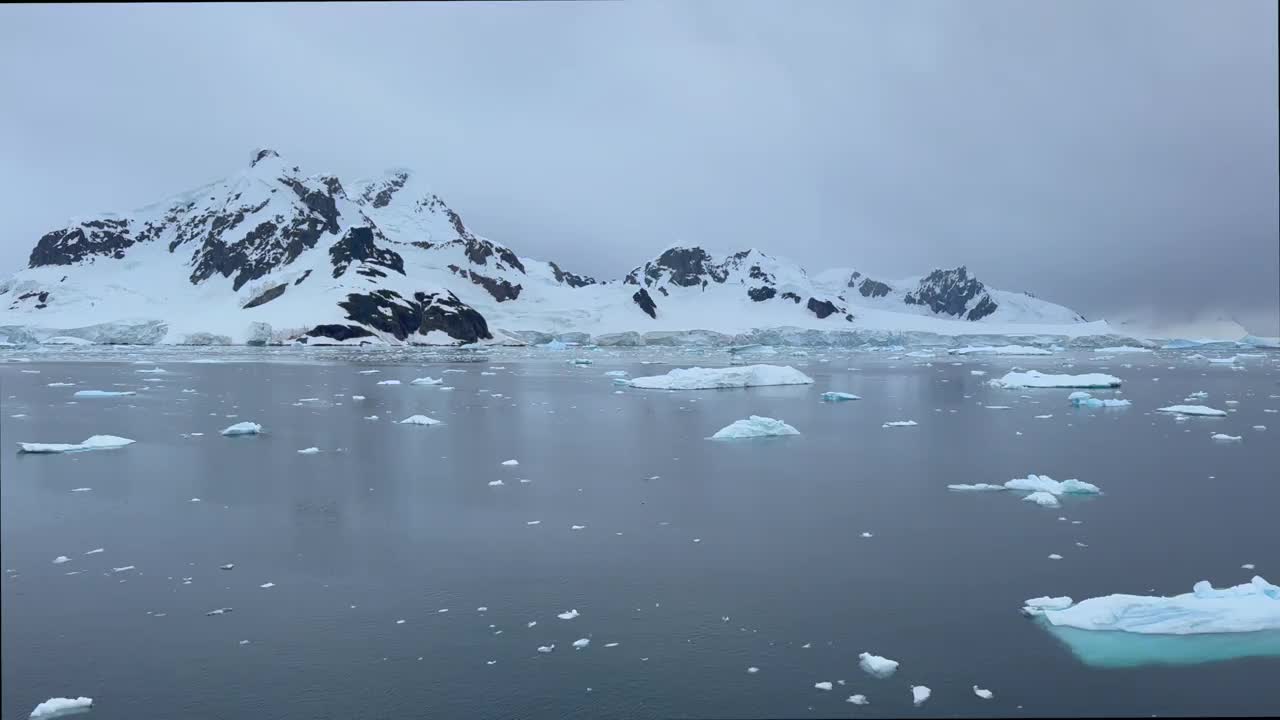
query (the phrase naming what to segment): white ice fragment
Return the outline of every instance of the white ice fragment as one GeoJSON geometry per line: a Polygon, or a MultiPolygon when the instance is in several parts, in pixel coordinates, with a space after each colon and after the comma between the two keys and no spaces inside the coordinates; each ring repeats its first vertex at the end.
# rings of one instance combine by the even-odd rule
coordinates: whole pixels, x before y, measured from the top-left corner
{"type": "Polygon", "coordinates": [[[1243,569],[1251,570],[1255,569],[1255,565],[1251,563],[1246,563],[1248,564],[1244,564],[1240,567],[1243,569]]]}
{"type": "Polygon", "coordinates": [[[535,525],[539,525],[541,521],[540,520],[536,520],[534,521],[529,521],[525,524],[531,526],[535,525]]]}
{"type": "Polygon", "coordinates": [[[971,369],[970,374],[976,376],[984,376],[987,374],[985,371],[979,370],[972,370],[971,369]]]}
{"type": "Polygon", "coordinates": [[[104,548],[98,548],[91,550],[84,553],[85,555],[89,555],[98,554],[104,552],[104,548]]]}
{"type": "Polygon", "coordinates": [[[500,465],[507,466],[515,466],[520,465],[518,461],[514,459],[508,459],[510,460],[503,461],[500,465]]]}
{"type": "Polygon", "coordinates": [[[1174,413],[1181,415],[1189,415],[1219,417],[1226,416],[1227,412],[1201,405],[1172,405],[1174,406],[1163,407],[1158,409],[1159,412],[1174,413]]]}
{"type": "Polygon", "coordinates": [[[260,424],[246,421],[234,424],[221,431],[221,434],[225,436],[231,436],[254,435],[262,432],[262,427],[260,424]]]}
{"type": "Polygon", "coordinates": [[[619,646],[619,642],[612,642],[604,645],[605,648],[610,648],[619,646]]]}
{"type": "Polygon", "coordinates": [[[413,415],[400,421],[399,424],[404,424],[426,426],[441,424],[443,422],[424,415],[417,414],[419,415],[413,415]]]}
{"type": "Polygon", "coordinates": [[[974,694],[983,700],[989,700],[993,698],[993,692],[988,689],[984,689],[974,684],[973,689],[974,694]]]}
{"type": "Polygon", "coordinates": [[[931,695],[931,689],[926,686],[920,686],[912,685],[911,690],[914,705],[919,706],[929,699],[931,695]]]}
{"type": "Polygon", "coordinates": [[[1031,493],[1022,499],[1025,501],[1032,502],[1043,507],[1049,507],[1054,508],[1059,507],[1059,502],[1056,496],[1048,492],[1042,491],[1037,491],[1031,493]]]}
{"type": "Polygon", "coordinates": [[[488,482],[488,486],[503,486],[504,482],[500,479],[488,482]]]}
{"type": "Polygon", "coordinates": [[[869,532],[862,532],[861,535],[862,538],[869,538],[873,537],[873,534],[869,532]]]}
{"type": "Polygon", "coordinates": [[[571,525],[571,530],[580,530],[585,529],[585,525],[571,525]]]}
{"type": "Polygon", "coordinates": [[[574,648],[579,650],[585,648],[589,645],[590,641],[588,638],[582,638],[573,642],[572,645],[574,648]]]}
{"type": "Polygon", "coordinates": [[[867,705],[869,702],[866,696],[862,694],[854,694],[847,698],[846,702],[856,705],[867,705]]]}
{"type": "Polygon", "coordinates": [[[51,562],[56,565],[57,564],[62,564],[70,561],[69,557],[60,555],[51,562]]]}
{"type": "Polygon", "coordinates": [[[86,697],[69,698],[57,697],[47,700],[37,705],[29,715],[30,720],[59,717],[81,711],[90,709],[93,704],[93,699],[86,697]]]}
{"type": "Polygon", "coordinates": [[[358,373],[363,375],[380,373],[380,370],[374,369],[366,370],[358,371],[358,373]]]}
{"type": "Polygon", "coordinates": [[[909,427],[918,425],[914,420],[907,420],[905,421],[892,421],[883,423],[881,428],[904,427],[909,427]]]}
{"type": "Polygon", "coordinates": [[[136,395],[136,391],[114,391],[92,390],[81,390],[74,393],[72,397],[83,398],[101,398],[125,396],[132,396],[136,395]]]}
{"type": "Polygon", "coordinates": [[[1220,433],[1216,433],[1211,436],[1211,439],[1218,441],[1242,441],[1242,436],[1234,436],[1226,434],[1220,433]]]}
{"type": "Polygon", "coordinates": [[[354,401],[358,401],[366,399],[366,396],[360,395],[352,395],[351,398],[354,401]]]}
{"type": "Polygon", "coordinates": [[[822,401],[835,402],[855,400],[861,400],[860,396],[851,393],[843,392],[830,391],[822,393],[821,397],[822,401]]]}
{"type": "Polygon", "coordinates": [[[261,584],[259,587],[263,589],[268,589],[273,587],[276,585],[272,582],[268,582],[261,584]]]}
{"type": "Polygon", "coordinates": [[[561,613],[557,615],[558,618],[564,620],[571,620],[575,618],[579,617],[580,613],[575,609],[571,609],[570,611],[566,611],[561,613]]]}
{"type": "Polygon", "coordinates": [[[754,674],[759,672],[759,668],[754,666],[752,666],[747,668],[746,672],[750,674],[754,674]]]}
{"type": "Polygon", "coordinates": [[[439,385],[443,384],[443,379],[434,379],[428,376],[429,377],[416,378],[409,383],[412,385],[439,385]]]}
{"type": "Polygon", "coordinates": [[[309,448],[298,450],[297,453],[306,455],[315,454],[320,452],[319,448],[315,447],[309,447],[309,448]]]}
{"type": "Polygon", "coordinates": [[[1036,419],[1048,419],[1053,417],[1053,415],[1051,414],[1047,414],[1043,415],[1037,415],[1033,417],[1036,419]]]}
{"type": "Polygon", "coordinates": [[[113,568],[113,572],[120,573],[118,572],[123,572],[136,569],[134,565],[129,565],[121,567],[113,568]]]}
{"type": "Polygon", "coordinates": [[[70,491],[72,492],[88,492],[92,490],[92,488],[84,487],[80,488],[75,488],[70,491]]]}
{"type": "Polygon", "coordinates": [[[699,367],[674,369],[664,375],[635,378],[629,381],[628,385],[635,388],[648,389],[687,390],[736,388],[777,385],[812,384],[813,380],[792,367],[762,364],[717,368],[703,368],[699,367]]]}
{"type": "Polygon", "coordinates": [[[1016,388],[1105,388],[1120,387],[1121,380],[1113,376],[1096,373],[1077,375],[1062,375],[1047,374],[1032,370],[1024,372],[1009,372],[1001,378],[992,380],[988,383],[995,387],[1011,389],[1016,388]]]}
{"type": "Polygon", "coordinates": [[[814,683],[814,687],[819,690],[828,691],[832,690],[834,684],[828,681],[814,683]]]}
{"type": "Polygon", "coordinates": [[[1048,559],[1055,560],[1059,560],[1064,559],[1062,558],[1064,557],[1059,554],[1053,553],[1048,556],[1048,559]]]}
{"type": "Polygon", "coordinates": [[[896,671],[899,666],[899,662],[866,652],[859,654],[859,664],[862,669],[868,673],[874,676],[883,678],[891,675],[896,671]]]}
{"type": "Polygon", "coordinates": [[[552,644],[547,646],[540,646],[537,648],[537,652],[542,653],[549,653],[553,651],[555,646],[556,645],[552,644]]]}
{"type": "Polygon", "coordinates": [[[390,380],[386,380],[380,381],[375,384],[379,385],[400,385],[402,381],[392,379],[390,380]]]}
{"type": "Polygon", "coordinates": [[[969,346],[949,349],[947,353],[960,355],[979,354],[1014,355],[1032,355],[1041,356],[1052,355],[1051,351],[1031,346],[1010,345],[1002,346],[969,346]]]}
{"type": "Polygon", "coordinates": [[[999,485],[983,483],[975,484],[951,484],[947,486],[948,489],[960,491],[1001,491],[1006,489],[1003,485],[999,485]]]}
{"type": "Polygon", "coordinates": [[[134,443],[134,440],[110,435],[94,435],[77,444],[51,443],[27,443],[19,442],[20,452],[42,454],[66,453],[120,448],[134,443]]]}
{"type": "Polygon", "coordinates": [[[756,415],[752,415],[748,418],[736,421],[716,432],[710,439],[740,439],[777,436],[798,435],[800,431],[780,420],[756,415]]]}

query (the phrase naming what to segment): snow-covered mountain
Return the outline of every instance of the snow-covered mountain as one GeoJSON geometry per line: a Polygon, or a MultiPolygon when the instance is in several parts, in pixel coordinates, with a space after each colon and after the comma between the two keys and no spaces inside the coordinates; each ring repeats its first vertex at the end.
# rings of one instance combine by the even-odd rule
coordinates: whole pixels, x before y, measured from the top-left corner
{"type": "Polygon", "coordinates": [[[1089,323],[1072,310],[1027,295],[988,288],[960,266],[901,281],[876,280],[851,269],[833,269],[811,276],[798,265],[751,248],[718,259],[699,247],[672,246],[618,280],[600,282],[551,262],[519,256],[512,249],[474,234],[457,214],[411,170],[393,170],[376,179],[346,185],[334,176],[309,176],[271,150],[259,150],[248,167],[229,178],[128,213],[78,219],[39,238],[26,267],[0,285],[0,340],[25,343],[62,335],[100,342],[216,344],[293,342],[455,344],[533,340],[571,333],[591,335],[608,344],[637,344],[695,330],[737,339],[773,329],[841,334],[913,332],[947,336],[1033,334],[1073,337],[1109,334],[1105,322],[1089,323]]]}

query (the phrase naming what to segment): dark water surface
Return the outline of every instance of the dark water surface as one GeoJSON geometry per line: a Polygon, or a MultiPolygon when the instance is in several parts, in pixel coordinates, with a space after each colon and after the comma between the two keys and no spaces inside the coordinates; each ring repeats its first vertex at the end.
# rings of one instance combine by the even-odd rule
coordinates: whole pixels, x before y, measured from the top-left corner
{"type": "Polygon", "coordinates": [[[616,352],[593,354],[594,366],[570,368],[563,353],[449,364],[353,362],[192,364],[167,357],[152,364],[76,361],[0,363],[0,540],[3,550],[3,718],[24,718],[37,703],[53,696],[95,697],[91,718],[533,718],[1232,715],[1280,713],[1280,657],[1257,657],[1179,666],[1096,667],[1017,612],[1023,600],[1037,595],[1177,594],[1203,578],[1219,585],[1244,583],[1255,573],[1280,581],[1280,413],[1278,357],[1250,358],[1236,371],[1169,354],[1134,356],[924,360],[878,354],[781,355],[764,361],[794,365],[816,379],[815,385],[698,392],[617,391],[605,370],[655,375],[670,368],[616,352]],[[1014,366],[1050,368],[1117,373],[1133,408],[1073,410],[1063,390],[998,391],[983,383],[1014,366]],[[1021,493],[949,493],[947,483],[1001,482],[1030,472],[1097,483],[1103,496],[1066,499],[1058,511],[1020,502],[1021,493]],[[797,437],[728,442],[705,439],[720,428],[753,413],[783,419],[803,432],[797,437]],[[137,439],[126,449],[63,455],[19,455],[14,442],[78,442],[97,433],[137,439]],[[1200,390],[1230,417],[1179,421],[1152,411],[1200,390]],[[875,680],[857,668],[862,650],[902,662],[895,676],[875,680]],[[140,389],[136,397],[69,401],[77,389],[140,389]],[[264,425],[261,437],[225,438],[218,431],[244,419],[264,425]],[[858,393],[862,401],[831,404],[817,400],[826,389],[858,393]],[[394,424],[418,412],[445,421],[434,428],[394,424]],[[426,375],[443,378],[453,391],[407,384],[426,375]],[[913,708],[909,686],[932,687],[928,703],[913,708]],[[1211,441],[1213,431],[1245,436],[1238,444],[1211,441]],[[885,421],[909,419],[918,427],[883,429],[885,421]],[[973,684],[995,691],[991,702],[975,697],[973,684]],[[870,697],[864,708],[844,702],[854,692],[870,697]],[[813,685],[843,680],[828,693],[813,685]]]}

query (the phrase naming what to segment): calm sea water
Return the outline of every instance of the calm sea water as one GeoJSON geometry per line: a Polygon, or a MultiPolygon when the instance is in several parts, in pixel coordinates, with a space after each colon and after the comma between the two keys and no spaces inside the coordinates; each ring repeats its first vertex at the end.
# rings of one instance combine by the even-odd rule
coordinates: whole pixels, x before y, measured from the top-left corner
{"type": "MultiPolygon", "coordinates": [[[[475,363],[426,362],[412,355],[315,353],[311,362],[192,363],[179,352],[0,364],[0,546],[3,550],[3,718],[22,718],[49,696],[92,696],[94,718],[530,718],[1235,715],[1280,713],[1280,656],[1265,656],[1186,665],[1093,666],[1018,611],[1024,599],[1039,595],[1176,594],[1203,578],[1219,585],[1280,577],[1280,442],[1279,357],[1274,353],[1232,370],[1170,354],[1114,357],[920,359],[876,354],[782,354],[763,361],[794,365],[817,380],[810,386],[670,393],[615,388],[606,370],[659,374],[655,353],[581,353],[595,364],[570,368],[566,354],[509,352],[475,363]],[[1104,370],[1123,377],[1127,410],[1073,410],[1063,390],[998,391],[983,384],[1014,366],[1049,369],[1104,370]],[[1069,499],[1056,511],[1021,502],[1017,493],[949,493],[947,483],[1001,482],[1032,473],[1101,485],[1102,497],[1069,499]],[[706,440],[715,430],[753,413],[783,419],[803,432],[797,437],[731,442],[706,440]],[[122,450],[46,456],[16,454],[14,442],[77,442],[93,434],[123,435],[138,442],[122,450]],[[1229,418],[1179,421],[1152,411],[1202,389],[1229,418]],[[901,661],[895,676],[876,680],[857,668],[862,650],[901,661]],[[135,397],[71,401],[76,389],[139,389],[135,397]],[[244,419],[264,425],[264,435],[229,439],[218,431],[244,419]],[[861,402],[821,403],[825,389],[858,393],[861,402]],[[419,412],[445,422],[431,428],[394,423],[419,412]],[[912,707],[910,685],[933,688],[926,705],[912,707]],[[409,380],[430,375],[455,388],[411,386],[409,380]],[[1213,431],[1245,436],[1238,444],[1211,441],[1213,431]],[[916,420],[917,427],[883,429],[890,420],[916,420]],[[974,683],[996,693],[989,702],[973,695],[974,683]],[[844,702],[854,692],[869,696],[868,707],[844,702]]],[[[728,363],[726,354],[665,358],[674,365],[728,363]]]]}

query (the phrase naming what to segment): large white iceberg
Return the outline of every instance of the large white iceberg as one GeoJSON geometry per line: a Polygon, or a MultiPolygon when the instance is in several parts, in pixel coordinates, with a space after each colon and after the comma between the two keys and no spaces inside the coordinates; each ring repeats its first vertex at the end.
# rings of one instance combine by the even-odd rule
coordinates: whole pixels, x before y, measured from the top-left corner
{"type": "Polygon", "coordinates": [[[1005,490],[1020,491],[1030,493],[1022,499],[1044,507],[1059,508],[1058,496],[1069,495],[1101,494],[1098,486],[1075,479],[1057,481],[1047,476],[1031,474],[1024,478],[1016,478],[999,485],[983,483],[973,484],[952,484],[947,486],[948,489],[958,491],[994,491],[1005,490]]]}
{"type": "Polygon", "coordinates": [[[1077,375],[1048,374],[1033,370],[1024,372],[1009,372],[1001,378],[989,380],[989,384],[995,387],[1010,389],[1031,388],[1106,388],[1118,387],[1122,384],[1120,378],[1100,373],[1093,373],[1077,375]]]}
{"type": "Polygon", "coordinates": [[[1181,415],[1191,415],[1217,417],[1222,417],[1228,414],[1224,411],[1201,405],[1172,405],[1174,406],[1163,407],[1158,409],[1159,412],[1174,413],[1181,415]]]}
{"type": "Polygon", "coordinates": [[[94,435],[77,444],[51,443],[29,443],[19,442],[20,452],[49,454],[120,448],[134,443],[134,440],[110,435],[94,435]]]}
{"type": "Polygon", "coordinates": [[[712,439],[738,439],[774,436],[800,435],[799,431],[781,420],[753,415],[748,418],[736,421],[713,434],[712,439]]]}
{"type": "Polygon", "coordinates": [[[79,390],[72,395],[77,398],[102,398],[109,397],[132,396],[136,395],[136,391],[114,391],[92,390],[79,390]]]}
{"type": "Polygon", "coordinates": [[[865,671],[874,676],[883,678],[893,674],[899,666],[899,662],[866,652],[859,654],[859,665],[865,671]]]}
{"type": "Polygon", "coordinates": [[[260,424],[246,421],[234,424],[221,431],[221,435],[228,436],[254,435],[261,433],[262,427],[260,424]]]}
{"type": "Polygon", "coordinates": [[[69,698],[58,697],[47,700],[37,705],[30,714],[31,720],[59,717],[76,712],[86,711],[92,707],[93,700],[87,697],[69,698]]]}
{"type": "Polygon", "coordinates": [[[1087,599],[1066,607],[1045,608],[1040,614],[1049,624],[1093,631],[1113,631],[1142,634],[1182,635],[1255,632],[1280,630],[1280,588],[1255,575],[1251,582],[1217,590],[1206,580],[1195,583],[1191,592],[1169,597],[1117,594],[1087,599]]]}
{"type": "Polygon", "coordinates": [[[759,386],[811,384],[814,380],[792,367],[761,364],[721,368],[702,368],[698,367],[674,369],[663,375],[634,378],[627,383],[631,387],[645,389],[687,390],[741,388],[759,386]]]}

